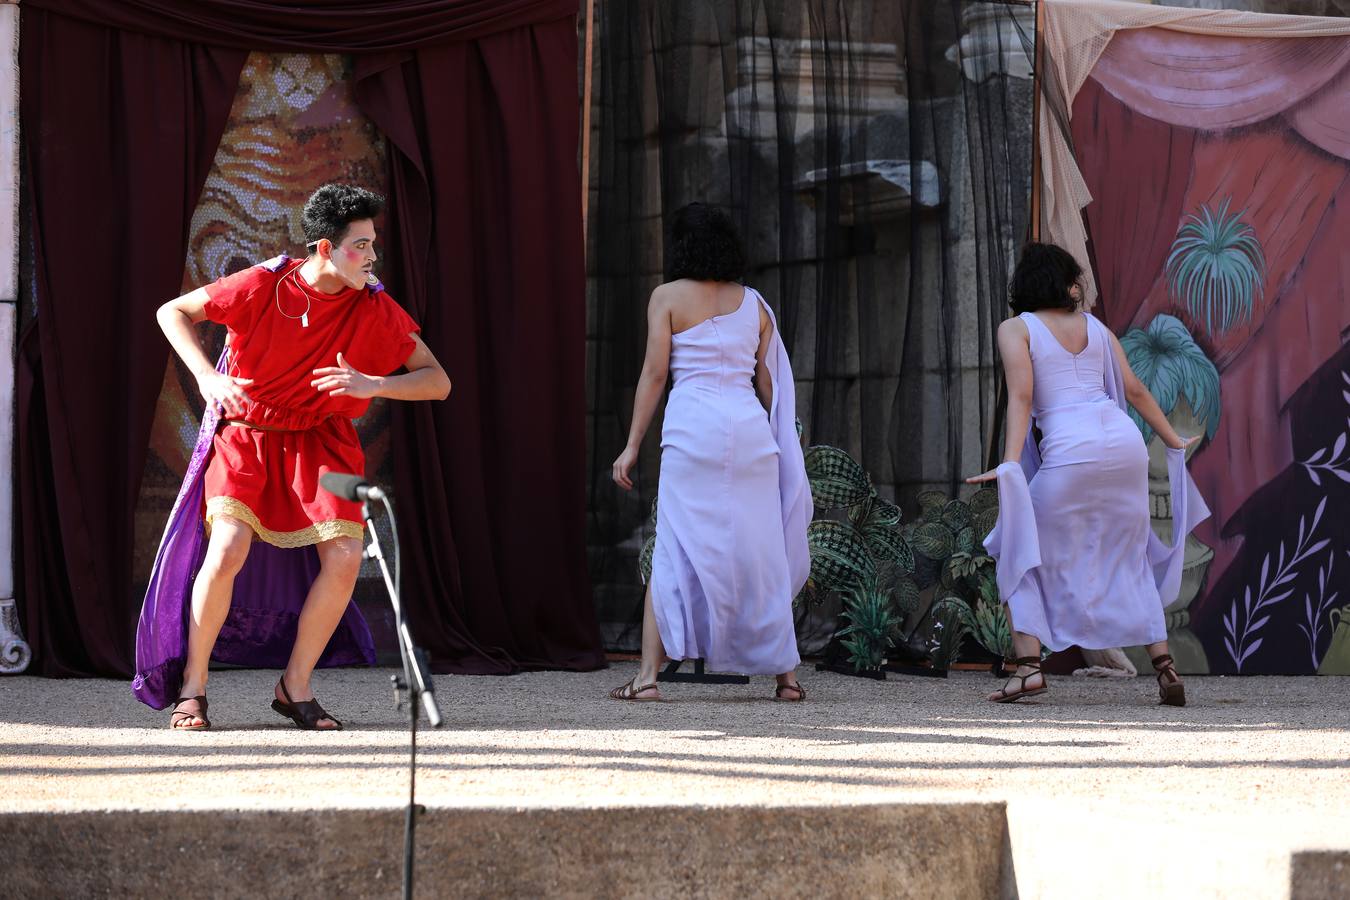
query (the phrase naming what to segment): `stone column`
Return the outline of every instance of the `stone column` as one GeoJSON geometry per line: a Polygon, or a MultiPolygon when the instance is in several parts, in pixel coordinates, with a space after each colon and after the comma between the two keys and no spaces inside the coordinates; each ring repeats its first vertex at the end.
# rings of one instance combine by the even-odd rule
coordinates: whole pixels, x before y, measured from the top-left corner
{"type": "MultiPolygon", "coordinates": [[[[0,79],[0,472],[14,473],[15,425],[15,359],[18,291],[19,93],[18,63],[19,11],[16,0],[0,0],[0,66],[8,77],[0,79]]],[[[15,527],[12,477],[0,480],[0,673],[13,674],[24,672],[31,659],[31,650],[22,638],[16,610],[13,556],[15,527]]]]}

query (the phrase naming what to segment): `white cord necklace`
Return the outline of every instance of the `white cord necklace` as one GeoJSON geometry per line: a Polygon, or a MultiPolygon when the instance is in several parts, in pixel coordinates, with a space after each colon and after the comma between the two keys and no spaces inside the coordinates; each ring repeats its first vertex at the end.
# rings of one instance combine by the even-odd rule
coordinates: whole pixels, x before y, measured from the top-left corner
{"type": "Polygon", "coordinates": [[[303,328],[309,327],[308,316],[311,306],[311,295],[302,285],[299,276],[300,266],[296,266],[291,272],[279,279],[274,288],[274,302],[278,311],[283,317],[294,320],[298,318],[303,328]],[[281,283],[285,281],[287,277],[291,277],[297,289],[305,296],[306,302],[305,310],[298,316],[287,314],[281,306],[279,299],[279,290],[281,283]]]}

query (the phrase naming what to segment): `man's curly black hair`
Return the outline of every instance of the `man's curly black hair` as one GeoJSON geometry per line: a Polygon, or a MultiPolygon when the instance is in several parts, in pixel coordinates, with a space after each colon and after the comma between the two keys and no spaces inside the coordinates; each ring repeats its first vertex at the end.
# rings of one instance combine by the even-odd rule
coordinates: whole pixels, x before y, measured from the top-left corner
{"type": "Polygon", "coordinates": [[[1083,268],[1066,250],[1054,244],[1033,242],[1024,246],[1012,278],[1010,290],[1010,306],[1017,313],[1046,309],[1076,310],[1077,302],[1070,296],[1070,289],[1082,278],[1083,268]]]}
{"type": "Polygon", "coordinates": [[[305,239],[312,252],[314,244],[321,239],[327,239],[336,244],[340,244],[352,222],[365,219],[373,219],[382,212],[385,206],[384,197],[353,185],[334,183],[322,185],[313,193],[306,203],[302,213],[302,228],[305,239]]]}
{"type": "Polygon", "coordinates": [[[742,278],[746,264],[743,246],[734,224],[728,214],[720,208],[699,202],[693,202],[677,210],[673,216],[667,260],[667,280],[671,281],[683,278],[735,282],[742,278]]]}

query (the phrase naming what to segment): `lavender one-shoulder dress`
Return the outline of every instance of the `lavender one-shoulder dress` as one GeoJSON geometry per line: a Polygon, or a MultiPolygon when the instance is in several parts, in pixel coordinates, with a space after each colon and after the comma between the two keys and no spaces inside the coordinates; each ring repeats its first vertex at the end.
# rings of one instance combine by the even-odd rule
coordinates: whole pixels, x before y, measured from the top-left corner
{"type": "Polygon", "coordinates": [[[665,651],[673,659],[703,658],[712,670],[750,674],[778,674],[792,670],[799,662],[792,613],[792,600],[807,579],[810,563],[805,534],[812,509],[800,442],[795,428],[795,393],[789,361],[776,327],[765,361],[774,386],[768,415],[752,385],[759,339],[760,307],[773,314],[756,291],[747,287],[738,310],[706,320],[672,337],[670,368],[674,381],[665,412],[651,587],[655,618],[665,651]]]}
{"type": "Polygon", "coordinates": [[[1148,457],[1141,433],[1126,414],[1123,381],[1105,325],[1086,313],[1088,342],[1081,353],[1070,354],[1036,315],[1024,312],[1034,373],[1033,420],[1043,434],[1039,447],[1028,433],[1020,466],[1007,462],[997,469],[1000,510],[998,524],[984,544],[996,561],[1000,596],[1008,605],[1015,630],[1034,635],[1053,651],[1073,646],[1095,650],[1154,643],[1166,639],[1163,609],[1177,597],[1186,535],[1210,514],[1184,466],[1184,451],[1168,450],[1173,535],[1166,545],[1151,530],[1147,480],[1148,457]]]}

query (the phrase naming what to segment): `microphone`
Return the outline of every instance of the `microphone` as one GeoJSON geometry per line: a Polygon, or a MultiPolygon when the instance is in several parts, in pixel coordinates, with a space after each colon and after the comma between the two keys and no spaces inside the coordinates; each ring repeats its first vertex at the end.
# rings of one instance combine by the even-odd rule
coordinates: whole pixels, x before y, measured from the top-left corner
{"type": "Polygon", "coordinates": [[[333,472],[327,472],[321,476],[319,480],[322,488],[335,495],[352,501],[383,500],[386,495],[379,487],[369,484],[362,476],[333,472]]]}

